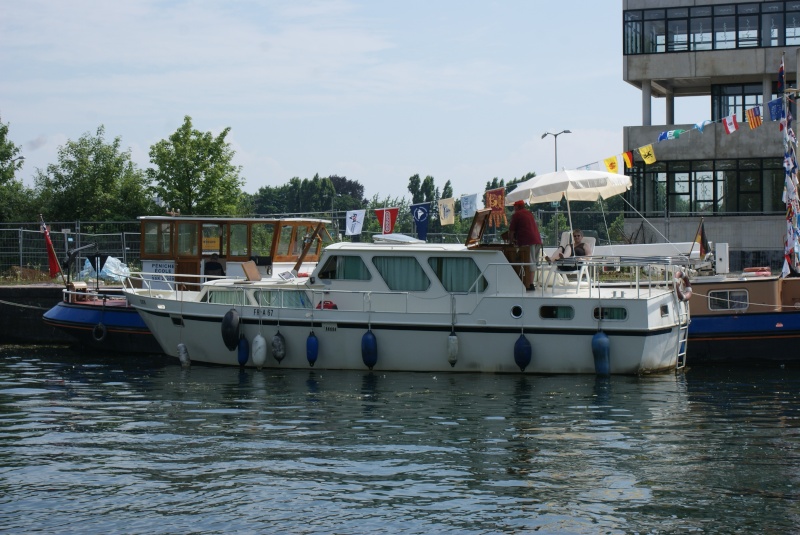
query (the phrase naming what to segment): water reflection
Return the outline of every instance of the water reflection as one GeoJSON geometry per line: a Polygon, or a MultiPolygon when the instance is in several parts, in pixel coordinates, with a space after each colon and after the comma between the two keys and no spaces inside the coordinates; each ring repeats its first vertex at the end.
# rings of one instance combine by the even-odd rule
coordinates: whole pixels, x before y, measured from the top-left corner
{"type": "Polygon", "coordinates": [[[295,532],[486,533],[535,530],[571,533],[677,531],[737,532],[761,522],[767,510],[777,531],[791,531],[796,524],[797,472],[795,465],[798,380],[791,371],[751,372],[703,371],[644,378],[576,376],[554,377],[273,370],[265,371],[202,367],[183,368],[160,360],[79,358],[53,350],[4,349],[0,366],[0,408],[3,464],[0,489],[6,497],[2,518],[9,531],[59,532],[66,524],[83,533],[122,531],[205,532],[295,532]]]}

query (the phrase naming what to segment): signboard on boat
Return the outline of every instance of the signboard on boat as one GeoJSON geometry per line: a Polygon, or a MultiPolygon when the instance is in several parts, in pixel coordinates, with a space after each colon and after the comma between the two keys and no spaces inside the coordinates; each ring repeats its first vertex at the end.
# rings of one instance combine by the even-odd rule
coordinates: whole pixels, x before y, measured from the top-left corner
{"type": "Polygon", "coordinates": [[[153,283],[150,285],[154,289],[169,289],[169,283],[174,283],[175,279],[175,262],[170,260],[142,260],[142,269],[143,273],[152,274],[153,283]]]}

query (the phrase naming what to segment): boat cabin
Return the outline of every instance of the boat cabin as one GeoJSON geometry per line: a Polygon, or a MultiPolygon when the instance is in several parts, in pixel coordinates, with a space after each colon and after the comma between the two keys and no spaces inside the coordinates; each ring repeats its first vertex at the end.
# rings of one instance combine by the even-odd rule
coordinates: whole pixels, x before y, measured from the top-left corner
{"type": "Polygon", "coordinates": [[[313,241],[302,261],[312,264],[316,262],[324,245],[331,243],[332,239],[325,227],[328,221],[308,218],[284,218],[280,219],[174,216],[144,216],[139,218],[141,239],[140,254],[143,272],[167,275],[221,275],[220,271],[206,272],[206,265],[212,262],[212,255],[218,255],[214,260],[220,264],[227,277],[246,277],[242,264],[253,260],[263,276],[270,276],[277,265],[282,269],[291,269],[299,259],[308,240],[313,241]]]}

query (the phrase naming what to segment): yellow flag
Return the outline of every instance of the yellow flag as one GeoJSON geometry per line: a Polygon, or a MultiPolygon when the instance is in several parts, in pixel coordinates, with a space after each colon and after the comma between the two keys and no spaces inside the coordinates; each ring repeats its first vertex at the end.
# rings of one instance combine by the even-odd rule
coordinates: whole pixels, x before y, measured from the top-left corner
{"type": "Polygon", "coordinates": [[[641,156],[646,164],[652,164],[657,161],[653,149],[653,145],[651,144],[646,146],[645,146],[638,149],[641,156]]]}
{"type": "Polygon", "coordinates": [[[616,156],[614,156],[604,159],[604,163],[607,169],[611,173],[619,173],[618,165],[618,161],[616,156]]]}

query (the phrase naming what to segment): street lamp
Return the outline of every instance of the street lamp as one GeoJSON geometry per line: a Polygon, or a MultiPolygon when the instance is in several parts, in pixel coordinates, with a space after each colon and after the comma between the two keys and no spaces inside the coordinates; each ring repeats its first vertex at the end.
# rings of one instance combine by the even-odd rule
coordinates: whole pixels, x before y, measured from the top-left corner
{"type": "MultiPolygon", "coordinates": [[[[554,137],[555,157],[555,172],[559,171],[558,170],[558,160],[557,139],[559,135],[564,134],[568,134],[572,132],[569,130],[562,130],[561,132],[555,133],[545,132],[541,137],[543,140],[546,136],[550,135],[554,137]]],[[[550,204],[555,208],[554,229],[554,238],[557,247],[560,242],[558,228],[558,209],[561,201],[557,201],[550,204]]]]}
{"type": "Polygon", "coordinates": [[[554,133],[546,132],[542,135],[542,139],[549,135],[554,136],[555,156],[555,171],[558,172],[558,158],[557,141],[557,137],[562,134],[568,134],[572,132],[569,130],[563,130],[558,133],[554,133]]]}

